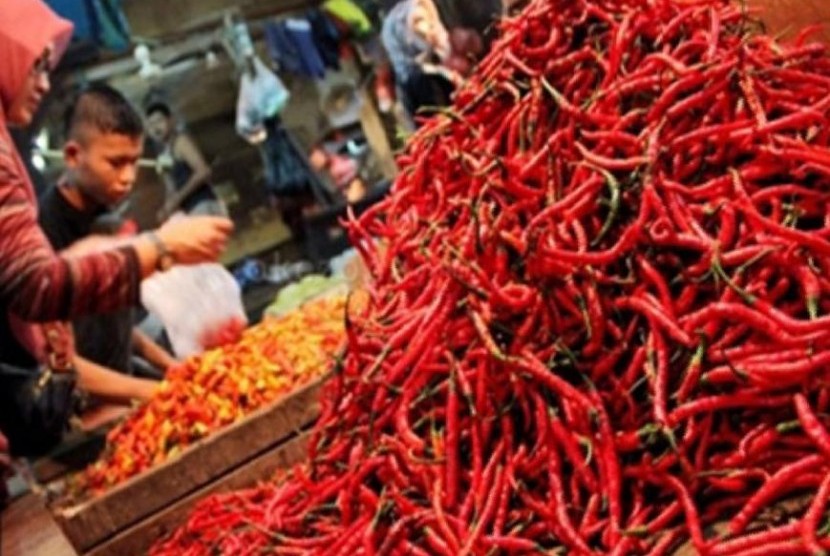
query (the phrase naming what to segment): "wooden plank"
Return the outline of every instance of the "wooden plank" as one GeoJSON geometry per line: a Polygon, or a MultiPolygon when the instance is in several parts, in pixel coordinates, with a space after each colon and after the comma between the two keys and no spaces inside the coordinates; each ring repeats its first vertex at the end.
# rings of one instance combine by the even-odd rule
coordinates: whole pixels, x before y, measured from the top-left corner
{"type": "Polygon", "coordinates": [[[31,555],[58,556],[76,556],[77,554],[56,524],[41,498],[31,493],[11,502],[0,514],[0,556],[27,556],[31,555]]]}
{"type": "Polygon", "coordinates": [[[33,477],[39,485],[44,485],[71,473],[79,471],[97,459],[104,447],[107,433],[122,419],[131,412],[128,407],[112,405],[104,405],[88,411],[80,416],[80,430],[74,431],[65,437],[60,446],[45,456],[34,461],[31,466],[33,477]]]}
{"type": "Polygon", "coordinates": [[[189,494],[244,462],[260,455],[313,422],[319,414],[318,395],[324,378],[284,397],[271,406],[253,414],[242,421],[212,435],[191,447],[178,457],[128,481],[102,496],[74,507],[56,509],[55,516],[64,532],[79,552],[85,552],[117,533],[189,494]]]}
{"type": "Polygon", "coordinates": [[[137,70],[127,70],[119,74],[111,74],[108,81],[111,85],[121,91],[138,107],[142,107],[149,92],[155,88],[162,89],[177,117],[190,125],[210,118],[225,117],[225,131],[233,137],[233,117],[239,87],[234,75],[234,68],[228,59],[222,55],[216,67],[209,68],[199,59],[190,60],[187,64],[172,67],[163,71],[161,75],[152,79],[145,79],[138,75],[137,70]]]}
{"type": "Polygon", "coordinates": [[[244,465],[213,483],[179,501],[117,535],[110,540],[88,552],[86,556],[127,556],[145,554],[152,545],[157,540],[169,534],[186,521],[187,516],[197,503],[209,495],[251,487],[261,481],[270,479],[278,470],[290,468],[306,459],[310,431],[305,431],[256,459],[244,465]]]}
{"type": "MultiPolygon", "coordinates": [[[[164,66],[183,57],[203,53],[222,42],[222,29],[213,29],[206,32],[190,35],[178,42],[151,49],[151,58],[154,63],[164,66]]],[[[137,74],[140,67],[139,63],[133,56],[131,52],[119,58],[76,71],[73,75],[73,82],[80,84],[89,81],[96,81],[107,80],[119,75],[132,74],[137,74]]]]}
{"type": "Polygon", "coordinates": [[[50,454],[33,462],[32,469],[34,479],[40,484],[46,484],[79,470],[94,462],[103,449],[106,443],[106,431],[99,432],[70,439],[50,454]]]}
{"type": "Polygon", "coordinates": [[[304,9],[318,5],[321,0],[178,0],[171,2],[164,0],[137,0],[124,3],[124,11],[130,23],[133,34],[146,39],[156,39],[174,36],[184,36],[199,30],[220,24],[226,12],[238,13],[247,19],[255,19],[304,9]]]}

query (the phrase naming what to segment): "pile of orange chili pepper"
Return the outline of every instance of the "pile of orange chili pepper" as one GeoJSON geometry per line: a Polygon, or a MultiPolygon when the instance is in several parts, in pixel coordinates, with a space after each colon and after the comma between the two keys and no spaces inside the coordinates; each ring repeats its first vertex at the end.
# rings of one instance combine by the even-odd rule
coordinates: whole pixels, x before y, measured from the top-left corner
{"type": "Polygon", "coordinates": [[[109,433],[103,457],[87,469],[81,480],[85,491],[97,494],[174,456],[193,443],[259,409],[327,372],[334,355],[345,341],[344,318],[345,296],[313,301],[285,317],[268,319],[244,332],[240,341],[207,352],[189,359],[179,366],[169,369],[155,396],[109,433]]]}

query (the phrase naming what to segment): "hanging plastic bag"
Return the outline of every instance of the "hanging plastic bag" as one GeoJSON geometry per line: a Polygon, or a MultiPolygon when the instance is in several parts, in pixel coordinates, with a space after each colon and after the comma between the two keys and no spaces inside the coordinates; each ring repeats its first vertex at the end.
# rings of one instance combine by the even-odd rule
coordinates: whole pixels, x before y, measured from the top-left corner
{"type": "Polygon", "coordinates": [[[242,75],[239,95],[237,105],[236,130],[243,138],[252,143],[261,143],[265,138],[266,134],[264,122],[282,112],[290,98],[290,93],[278,76],[257,58],[253,56],[252,61],[254,72],[247,71],[242,75]]]}
{"type": "Polygon", "coordinates": [[[199,265],[176,267],[166,272],[156,274],[144,281],[141,288],[141,300],[146,309],[158,317],[164,325],[176,356],[183,359],[221,345],[234,342],[238,340],[247,323],[239,285],[231,274],[221,265],[212,263],[199,265]]]}

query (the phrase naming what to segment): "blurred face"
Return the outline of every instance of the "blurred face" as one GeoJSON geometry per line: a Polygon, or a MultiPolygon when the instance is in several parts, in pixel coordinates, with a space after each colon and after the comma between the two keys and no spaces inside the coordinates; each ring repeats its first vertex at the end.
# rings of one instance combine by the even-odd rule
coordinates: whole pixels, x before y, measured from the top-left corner
{"type": "Polygon", "coordinates": [[[441,21],[434,3],[430,0],[418,0],[414,5],[410,17],[410,23],[412,27],[436,52],[441,59],[445,59],[449,55],[450,47],[448,34],[441,21]]]}
{"type": "Polygon", "coordinates": [[[170,136],[172,124],[169,117],[160,111],[156,111],[147,116],[147,130],[151,138],[159,142],[165,142],[170,136]]]}
{"type": "Polygon", "coordinates": [[[42,101],[50,89],[49,73],[51,54],[51,47],[48,47],[36,61],[26,79],[20,92],[9,108],[7,117],[10,124],[16,126],[26,126],[30,124],[42,101]]]}
{"type": "Polygon", "coordinates": [[[101,206],[112,207],[123,201],[131,192],[137,176],[138,162],[143,149],[143,137],[132,137],[115,133],[103,133],[97,130],[85,129],[78,140],[71,140],[64,146],[64,156],[73,184],[81,190],[85,196],[101,206]]]}

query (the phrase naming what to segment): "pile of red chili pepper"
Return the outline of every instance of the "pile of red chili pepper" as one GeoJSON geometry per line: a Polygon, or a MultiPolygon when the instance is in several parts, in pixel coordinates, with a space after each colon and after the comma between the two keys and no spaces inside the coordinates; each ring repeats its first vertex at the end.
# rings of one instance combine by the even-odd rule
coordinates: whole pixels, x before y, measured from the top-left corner
{"type": "Polygon", "coordinates": [[[372,275],[368,310],[349,312],[347,356],[327,392],[307,465],[272,485],[207,500],[177,533],[154,548],[154,555],[241,554],[411,555],[524,554],[671,554],[685,544],[701,555],[823,554],[830,546],[827,504],[830,493],[830,391],[827,387],[830,344],[830,57],[804,33],[786,45],[763,33],[740,5],[714,0],[533,0],[519,16],[504,20],[501,37],[450,108],[424,123],[401,157],[403,169],[389,197],[351,225],[352,236],[372,275]]]}
{"type": "Polygon", "coordinates": [[[155,396],[108,434],[106,450],[102,458],[87,469],[81,479],[85,490],[96,495],[174,456],[200,439],[246,416],[331,370],[333,358],[345,341],[344,320],[345,296],[311,302],[284,317],[268,319],[244,332],[240,341],[192,357],[179,366],[169,369],[155,396]]]}

